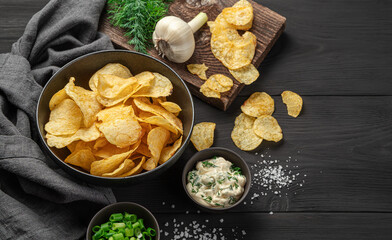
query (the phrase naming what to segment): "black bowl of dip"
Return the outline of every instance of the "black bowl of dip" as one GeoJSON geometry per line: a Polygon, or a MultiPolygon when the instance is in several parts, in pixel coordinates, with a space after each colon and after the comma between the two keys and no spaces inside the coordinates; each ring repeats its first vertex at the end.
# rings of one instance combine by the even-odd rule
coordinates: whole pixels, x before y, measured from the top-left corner
{"type": "Polygon", "coordinates": [[[183,187],[186,193],[191,200],[200,208],[205,211],[212,212],[223,212],[236,206],[240,204],[244,200],[250,189],[251,181],[251,173],[246,163],[238,154],[231,150],[225,148],[217,147],[206,149],[193,155],[189,160],[183,169],[182,180],[183,187]],[[244,190],[241,196],[236,200],[234,204],[226,205],[223,207],[219,205],[215,207],[209,206],[202,204],[194,198],[187,188],[188,180],[188,173],[196,168],[197,163],[203,161],[213,159],[219,157],[221,157],[230,162],[236,167],[240,168],[243,176],[244,174],[246,181],[244,186],[244,190]]]}

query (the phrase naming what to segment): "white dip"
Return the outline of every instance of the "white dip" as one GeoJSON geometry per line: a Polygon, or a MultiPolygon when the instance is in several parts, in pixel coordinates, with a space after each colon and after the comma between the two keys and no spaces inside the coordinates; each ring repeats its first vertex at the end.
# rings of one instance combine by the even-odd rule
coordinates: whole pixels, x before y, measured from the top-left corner
{"type": "Polygon", "coordinates": [[[187,178],[188,182],[187,185],[187,189],[192,198],[201,204],[208,207],[227,207],[237,202],[241,197],[244,191],[244,187],[246,182],[246,178],[242,173],[240,168],[236,167],[230,162],[221,157],[215,157],[212,159],[208,159],[197,163],[196,170],[189,171],[187,178]]]}

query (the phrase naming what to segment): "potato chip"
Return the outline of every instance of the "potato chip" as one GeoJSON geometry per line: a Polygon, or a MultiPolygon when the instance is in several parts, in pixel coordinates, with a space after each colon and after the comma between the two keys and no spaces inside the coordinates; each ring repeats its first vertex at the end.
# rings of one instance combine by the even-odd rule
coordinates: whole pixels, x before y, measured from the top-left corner
{"type": "Polygon", "coordinates": [[[135,105],[141,110],[148,112],[150,112],[156,115],[160,116],[164,118],[171,124],[182,134],[183,132],[183,126],[181,120],[180,120],[174,115],[162,107],[148,103],[145,99],[141,98],[135,98],[134,101],[135,105]]]}
{"type": "Polygon", "coordinates": [[[133,110],[131,106],[117,105],[112,107],[104,109],[97,114],[98,120],[102,122],[98,125],[99,130],[103,133],[105,137],[110,143],[115,145],[121,148],[131,145],[135,143],[141,138],[142,130],[140,125],[136,119],[134,115],[133,110]]]}
{"type": "Polygon", "coordinates": [[[127,172],[128,172],[133,169],[136,165],[131,159],[126,159],[119,167],[112,172],[110,173],[105,173],[101,175],[104,177],[118,177],[127,172]]]}
{"type": "Polygon", "coordinates": [[[75,141],[80,140],[87,142],[93,141],[99,138],[100,137],[100,133],[95,124],[94,123],[91,127],[87,128],[80,128],[75,134],[71,135],[65,135],[57,136],[50,134],[46,134],[47,142],[50,147],[62,148],[65,147],[75,141]]]}
{"type": "Polygon", "coordinates": [[[66,146],[71,153],[73,153],[75,150],[76,146],[79,141],[75,141],[66,146]]]}
{"type": "Polygon", "coordinates": [[[192,134],[190,139],[196,149],[199,151],[209,148],[213,145],[214,139],[214,132],[216,125],[215,123],[211,122],[202,122],[195,125],[194,126],[192,134]]]}
{"type": "Polygon", "coordinates": [[[224,30],[230,29],[234,29],[233,25],[229,24],[225,19],[222,13],[221,13],[216,17],[215,21],[208,21],[207,24],[210,28],[210,32],[213,34],[219,34],[224,30]]]}
{"type": "Polygon", "coordinates": [[[255,121],[253,127],[255,134],[264,139],[264,140],[278,142],[283,138],[282,131],[282,130],[277,121],[275,118],[269,115],[265,115],[258,117],[255,121]]]}
{"type": "Polygon", "coordinates": [[[177,151],[181,146],[182,142],[182,136],[179,137],[181,138],[179,138],[174,142],[172,146],[170,146],[163,148],[160,156],[159,163],[159,164],[163,164],[164,163],[172,157],[177,151]]]}
{"type": "Polygon", "coordinates": [[[176,134],[178,133],[178,131],[169,121],[164,118],[160,116],[152,116],[143,119],[141,118],[137,119],[142,122],[148,123],[152,125],[156,125],[164,128],[176,134]]]}
{"type": "Polygon", "coordinates": [[[70,99],[65,99],[53,109],[50,113],[49,122],[45,124],[45,128],[46,132],[55,135],[65,135],[74,134],[80,127],[83,119],[83,115],[81,111],[74,101],[70,99]]]}
{"type": "Polygon", "coordinates": [[[82,149],[89,149],[93,151],[93,147],[95,143],[95,141],[86,142],[84,141],[77,141],[76,144],[74,151],[78,151],[82,149]]]}
{"type": "Polygon", "coordinates": [[[143,156],[141,160],[138,164],[138,165],[128,172],[125,173],[119,176],[120,177],[125,177],[134,175],[139,173],[143,170],[142,166],[145,162],[146,158],[143,156]]]}
{"type": "Polygon", "coordinates": [[[69,99],[69,96],[66,94],[65,89],[61,89],[61,90],[55,93],[50,100],[49,104],[49,108],[51,111],[59,104],[64,100],[67,99],[69,99]]]}
{"type": "Polygon", "coordinates": [[[188,64],[187,67],[188,71],[193,74],[196,74],[200,79],[207,80],[206,73],[206,72],[208,69],[208,68],[204,63],[202,64],[188,64]]]}
{"type": "Polygon", "coordinates": [[[134,90],[138,85],[138,81],[135,77],[125,78],[121,78],[113,75],[105,74],[98,74],[98,78],[97,89],[98,94],[104,98],[112,99],[116,99],[121,98],[127,96],[133,92],[134,90]]]}
{"type": "Polygon", "coordinates": [[[170,80],[164,76],[158,73],[154,73],[152,74],[156,77],[151,81],[150,86],[144,87],[139,90],[132,95],[134,97],[152,97],[156,98],[157,97],[168,96],[172,93],[173,87],[173,86],[170,80]]]}
{"type": "Polygon", "coordinates": [[[120,64],[116,63],[109,63],[102,68],[95,72],[93,76],[90,78],[89,83],[90,88],[92,91],[96,91],[97,89],[98,79],[98,75],[101,74],[108,74],[116,76],[122,78],[127,78],[132,77],[132,75],[128,68],[120,64]]]}
{"type": "Polygon", "coordinates": [[[236,43],[223,57],[224,58],[219,59],[227,68],[232,69],[238,69],[246,66],[250,64],[251,64],[253,58],[255,53],[256,43],[256,38],[252,33],[248,32],[247,32],[241,36],[245,39],[245,40],[237,42],[236,43]]]}
{"type": "Polygon", "coordinates": [[[109,144],[109,143],[105,137],[101,137],[96,140],[94,146],[93,144],[93,149],[96,150],[105,146],[108,144],[109,144]]]}
{"type": "Polygon", "coordinates": [[[117,146],[110,143],[109,143],[95,151],[94,155],[97,157],[102,158],[108,158],[113,155],[120,154],[126,152],[130,150],[130,148],[129,146],[122,148],[117,147],[117,146]]]}
{"type": "Polygon", "coordinates": [[[245,113],[241,113],[235,120],[235,124],[231,134],[231,137],[235,145],[240,149],[246,151],[250,151],[256,149],[261,143],[263,139],[256,135],[253,130],[253,126],[255,121],[255,118],[247,115],[245,113]]]}
{"type": "Polygon", "coordinates": [[[215,74],[211,76],[210,77],[205,83],[208,87],[209,88],[215,91],[220,92],[225,92],[230,90],[233,85],[233,81],[229,78],[221,74],[215,74]]]}
{"type": "Polygon", "coordinates": [[[267,93],[263,92],[255,92],[245,101],[241,107],[242,112],[243,112],[248,115],[254,117],[258,117],[262,115],[271,115],[274,111],[274,101],[267,93]]]}
{"type": "Polygon", "coordinates": [[[251,28],[252,27],[253,17],[253,8],[251,4],[247,1],[245,0],[240,0],[235,4],[231,7],[223,9],[222,14],[227,23],[231,24],[235,28],[239,30],[247,30],[251,28]]]}
{"type": "Polygon", "coordinates": [[[64,161],[64,162],[72,165],[77,166],[81,168],[86,171],[90,171],[91,164],[95,161],[96,161],[96,159],[91,150],[92,149],[86,148],[84,148],[76,151],[70,154],[64,161]]]}
{"type": "Polygon", "coordinates": [[[148,147],[151,153],[152,157],[147,160],[143,165],[143,168],[148,171],[154,169],[157,165],[160,158],[160,155],[162,150],[170,136],[170,132],[166,129],[161,127],[158,127],[154,128],[148,133],[147,142],[148,147]]]}
{"type": "Polygon", "coordinates": [[[97,94],[95,92],[86,90],[84,88],[77,86],[75,86],[74,81],[75,83],[75,78],[71,77],[68,84],[64,88],[68,96],[78,105],[80,109],[83,114],[83,118],[84,126],[86,127],[90,127],[94,122],[96,118],[96,114],[102,109],[102,105],[98,102],[96,98],[97,94]]]}
{"type": "Polygon", "coordinates": [[[220,93],[211,89],[204,83],[202,86],[201,84],[200,91],[204,96],[212,98],[219,98],[221,97],[220,93]]]}
{"type": "Polygon", "coordinates": [[[136,80],[137,78],[138,85],[134,92],[132,94],[138,91],[143,88],[147,88],[154,84],[153,79],[154,81],[155,76],[154,74],[148,71],[145,71],[140,73],[136,75],[135,76],[136,80]]]}
{"type": "Polygon", "coordinates": [[[101,176],[105,173],[110,173],[112,172],[120,166],[124,161],[126,159],[134,152],[140,143],[139,141],[139,144],[135,144],[135,146],[130,150],[126,152],[118,154],[113,155],[108,158],[102,160],[94,161],[91,165],[90,173],[97,176],[101,176]]]}
{"type": "Polygon", "coordinates": [[[164,100],[160,99],[162,98],[157,98],[157,100],[156,100],[159,104],[160,105],[168,111],[172,113],[177,116],[182,110],[180,106],[177,104],[176,103],[164,100]]]}
{"type": "Polygon", "coordinates": [[[229,69],[230,72],[234,78],[240,82],[246,84],[244,85],[249,85],[258,79],[259,75],[259,73],[257,69],[255,68],[253,64],[250,64],[246,66],[235,70],[229,69]]]}
{"type": "Polygon", "coordinates": [[[142,142],[136,150],[136,151],[134,152],[139,153],[147,157],[152,157],[152,155],[147,145],[147,144],[142,142]]]}
{"type": "Polygon", "coordinates": [[[286,104],[288,112],[288,116],[289,115],[296,118],[300,113],[302,109],[303,103],[303,101],[300,95],[291,91],[285,91],[281,94],[282,98],[282,101],[286,104]]]}

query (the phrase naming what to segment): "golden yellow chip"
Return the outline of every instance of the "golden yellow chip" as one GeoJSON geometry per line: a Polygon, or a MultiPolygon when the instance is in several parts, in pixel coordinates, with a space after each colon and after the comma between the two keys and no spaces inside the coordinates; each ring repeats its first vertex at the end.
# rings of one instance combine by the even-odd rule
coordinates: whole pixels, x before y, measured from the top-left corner
{"type": "Polygon", "coordinates": [[[45,124],[45,129],[47,133],[54,135],[65,135],[74,134],[80,127],[83,119],[83,115],[81,111],[74,101],[70,99],[65,99],[53,109],[50,113],[49,122],[45,124]]]}
{"type": "Polygon", "coordinates": [[[183,126],[181,120],[176,117],[176,116],[169,112],[165,109],[163,107],[151,104],[149,101],[144,98],[135,98],[134,101],[135,105],[141,110],[148,112],[150,112],[156,115],[160,116],[164,118],[171,124],[182,134],[183,132],[183,126]]]}
{"type": "Polygon", "coordinates": [[[152,157],[152,155],[149,149],[148,148],[147,144],[146,144],[142,142],[136,150],[135,152],[147,157],[152,157]]]}
{"type": "Polygon", "coordinates": [[[76,145],[77,145],[79,141],[75,141],[66,146],[71,153],[73,153],[75,151],[76,145]]]}
{"type": "Polygon", "coordinates": [[[182,110],[180,106],[177,104],[173,102],[168,101],[164,101],[158,100],[159,104],[168,111],[172,113],[177,116],[182,110]]]}
{"type": "Polygon", "coordinates": [[[131,106],[117,105],[112,107],[104,109],[97,114],[97,117],[100,122],[98,126],[99,130],[103,133],[105,137],[110,143],[115,145],[121,148],[131,145],[137,142],[141,137],[142,129],[135,117],[131,106]]]}
{"type": "Polygon", "coordinates": [[[248,115],[254,117],[258,117],[262,115],[271,115],[274,111],[274,100],[267,93],[263,92],[255,92],[245,101],[241,107],[242,112],[243,112],[248,115]]]}
{"type": "Polygon", "coordinates": [[[258,79],[259,75],[259,73],[257,69],[255,68],[253,64],[250,64],[246,66],[235,70],[229,69],[230,72],[234,78],[240,82],[246,84],[244,85],[249,85],[258,79]]]}
{"type": "Polygon", "coordinates": [[[296,118],[300,113],[302,109],[303,101],[300,95],[291,91],[285,91],[281,94],[282,98],[282,101],[286,104],[288,112],[288,116],[289,115],[296,118]]]}
{"type": "Polygon", "coordinates": [[[134,90],[138,85],[138,81],[136,77],[124,78],[118,77],[114,75],[104,74],[98,74],[98,78],[97,91],[100,96],[104,98],[113,99],[118,99],[127,96],[133,92],[134,90]]]}
{"type": "Polygon", "coordinates": [[[105,173],[101,175],[104,177],[119,177],[123,174],[127,172],[128,172],[133,169],[136,165],[133,161],[134,160],[129,159],[125,159],[123,163],[116,169],[113,172],[109,173],[105,173]]]}
{"type": "Polygon", "coordinates": [[[247,1],[245,0],[240,0],[235,4],[231,7],[223,9],[222,14],[226,21],[237,29],[242,30],[247,30],[251,28],[252,27],[253,17],[253,8],[251,4],[247,1]]]}
{"type": "Polygon", "coordinates": [[[47,142],[50,147],[62,148],[65,147],[75,141],[80,140],[87,142],[93,141],[99,138],[100,137],[100,133],[95,124],[94,123],[91,127],[87,128],[80,128],[75,134],[71,135],[67,135],[57,136],[50,134],[46,134],[47,142]]]}
{"type": "Polygon", "coordinates": [[[202,122],[195,125],[194,126],[192,134],[190,139],[196,149],[199,151],[209,148],[213,145],[214,139],[214,132],[216,125],[215,123],[211,122],[202,122]]]}
{"type": "Polygon", "coordinates": [[[91,90],[96,91],[97,89],[98,79],[98,75],[101,74],[108,74],[116,76],[122,78],[128,78],[132,76],[131,71],[130,73],[129,69],[122,65],[117,63],[109,63],[102,68],[100,69],[96,72],[94,74],[90,79],[89,81],[89,85],[91,90]]]}
{"type": "Polygon", "coordinates": [[[139,163],[138,164],[138,165],[128,172],[125,173],[119,176],[120,177],[125,177],[134,175],[139,173],[143,170],[142,166],[145,162],[146,158],[143,156],[139,163]]]}
{"type": "Polygon", "coordinates": [[[255,118],[247,115],[245,113],[241,113],[235,120],[235,124],[231,134],[231,137],[235,145],[240,149],[246,151],[250,151],[256,149],[261,143],[263,139],[256,135],[253,130],[253,126],[255,121],[255,118]]]}
{"type": "Polygon", "coordinates": [[[160,157],[159,164],[163,164],[164,163],[172,157],[177,151],[181,146],[182,142],[182,136],[180,136],[180,138],[175,141],[172,146],[170,146],[163,148],[160,157]]]}
{"type": "Polygon", "coordinates": [[[161,127],[157,127],[155,128],[154,128],[148,133],[147,142],[148,147],[151,153],[152,157],[150,158],[142,165],[144,169],[149,171],[150,170],[154,169],[157,165],[160,158],[160,155],[162,150],[170,136],[170,132],[166,129],[161,127]]]}
{"type": "Polygon", "coordinates": [[[219,98],[221,97],[220,93],[209,88],[206,84],[205,82],[202,86],[201,84],[200,91],[204,96],[212,98],[219,98]]]}
{"type": "Polygon", "coordinates": [[[77,166],[81,168],[86,171],[90,171],[91,164],[95,161],[96,161],[96,159],[91,150],[92,149],[86,148],[84,148],[76,151],[70,154],[64,161],[64,162],[72,165],[77,166]]]}
{"type": "Polygon", "coordinates": [[[253,129],[256,135],[264,139],[264,140],[278,142],[283,138],[282,131],[282,130],[277,121],[275,118],[269,115],[265,115],[258,117],[255,121],[253,127],[253,129]]]}
{"type": "Polygon", "coordinates": [[[124,161],[126,159],[134,152],[140,143],[139,141],[139,144],[135,144],[135,146],[130,150],[126,152],[114,155],[102,160],[94,161],[91,165],[90,173],[94,175],[101,176],[105,173],[110,173],[112,172],[120,166],[124,161]]]}
{"type": "Polygon", "coordinates": [[[94,154],[96,157],[103,158],[103,159],[108,158],[113,155],[120,154],[126,152],[130,150],[130,148],[129,146],[122,148],[120,148],[115,145],[109,143],[94,152],[94,154]]]}
{"type": "Polygon", "coordinates": [[[221,12],[216,18],[215,21],[208,21],[207,24],[210,28],[210,32],[213,34],[219,34],[224,30],[230,29],[234,29],[232,25],[226,22],[226,21],[221,12]]]}
{"type": "Polygon", "coordinates": [[[80,109],[83,114],[83,118],[84,126],[86,127],[90,127],[94,122],[96,118],[96,114],[102,109],[102,105],[98,102],[96,98],[97,94],[95,92],[86,90],[84,88],[77,86],[75,86],[74,81],[75,83],[75,78],[71,77],[68,84],[65,86],[65,90],[68,96],[78,105],[80,109]]]}
{"type": "Polygon", "coordinates": [[[193,74],[195,74],[200,78],[207,81],[206,72],[208,69],[208,68],[204,63],[202,64],[188,64],[187,67],[188,71],[193,74]]]}
{"type": "Polygon", "coordinates": [[[173,87],[173,86],[170,80],[164,76],[158,73],[154,73],[152,74],[156,77],[152,80],[151,81],[150,86],[144,87],[143,87],[132,95],[134,97],[152,97],[156,98],[159,97],[168,96],[172,93],[173,87]]]}
{"type": "Polygon", "coordinates": [[[155,76],[154,74],[148,71],[145,71],[140,73],[136,75],[135,76],[136,80],[137,78],[138,85],[134,92],[131,94],[133,94],[143,88],[147,88],[151,86],[152,82],[153,84],[157,84],[156,83],[152,81],[154,80],[155,76]]]}
{"type": "Polygon", "coordinates": [[[149,117],[142,119],[144,118],[141,118],[137,119],[141,122],[143,122],[148,123],[152,125],[156,125],[164,128],[176,134],[178,133],[178,131],[169,121],[164,118],[160,116],[154,116],[156,115],[149,117]]]}
{"type": "Polygon", "coordinates": [[[65,99],[69,99],[69,96],[66,94],[65,89],[62,89],[60,90],[54,94],[50,100],[49,105],[49,109],[52,110],[65,99]]]}
{"type": "Polygon", "coordinates": [[[99,138],[95,141],[95,142],[93,146],[93,149],[96,150],[105,146],[108,144],[109,144],[109,143],[105,137],[101,137],[99,138]]]}

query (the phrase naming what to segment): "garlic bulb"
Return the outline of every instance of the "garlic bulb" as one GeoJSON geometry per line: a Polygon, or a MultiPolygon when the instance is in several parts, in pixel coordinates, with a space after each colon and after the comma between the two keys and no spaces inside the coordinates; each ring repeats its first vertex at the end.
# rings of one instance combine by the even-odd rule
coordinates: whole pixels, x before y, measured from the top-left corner
{"type": "Polygon", "coordinates": [[[178,63],[182,63],[188,60],[193,54],[195,47],[195,42],[193,34],[203,25],[207,22],[207,15],[204,13],[199,13],[195,18],[188,23],[177,17],[173,16],[168,16],[161,19],[156,25],[155,30],[153,34],[153,39],[155,47],[158,51],[163,57],[167,57],[170,61],[178,63]]]}

